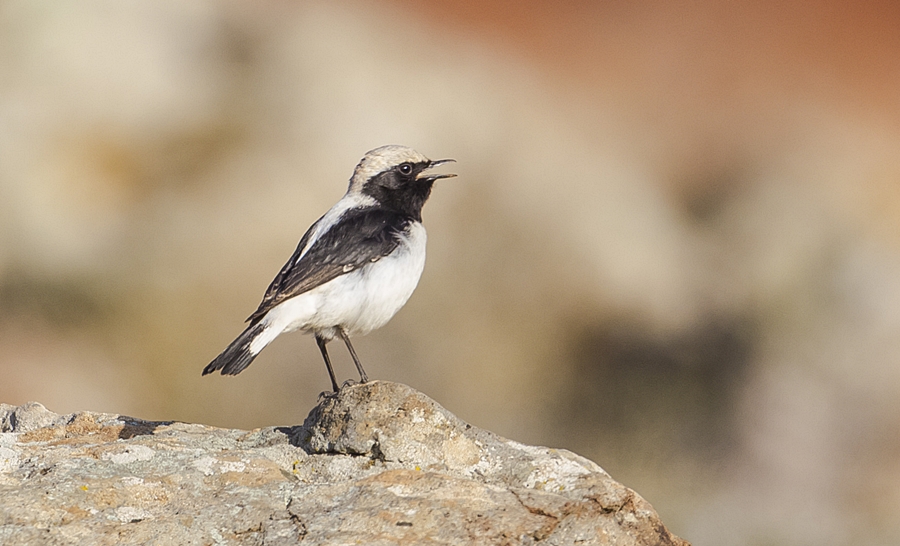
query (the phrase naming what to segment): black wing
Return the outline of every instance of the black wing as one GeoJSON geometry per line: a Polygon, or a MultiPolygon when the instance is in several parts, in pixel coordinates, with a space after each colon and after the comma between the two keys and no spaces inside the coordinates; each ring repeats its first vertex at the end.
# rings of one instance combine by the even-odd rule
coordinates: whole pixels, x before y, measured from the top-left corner
{"type": "Polygon", "coordinates": [[[406,230],[412,219],[404,215],[378,208],[350,209],[326,232],[321,235],[303,257],[298,259],[315,227],[315,223],[305,234],[294,253],[269,286],[259,307],[247,320],[252,324],[257,323],[269,311],[284,300],[296,296],[390,254],[399,244],[398,236],[406,230]]]}

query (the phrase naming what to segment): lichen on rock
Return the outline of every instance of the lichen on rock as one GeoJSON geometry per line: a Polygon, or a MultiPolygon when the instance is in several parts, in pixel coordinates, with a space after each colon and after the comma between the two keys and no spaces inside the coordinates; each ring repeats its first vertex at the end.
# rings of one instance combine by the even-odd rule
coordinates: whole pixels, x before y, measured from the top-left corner
{"type": "Polygon", "coordinates": [[[615,481],[595,463],[565,450],[522,445],[467,424],[424,395],[404,385],[378,381],[344,388],[338,395],[324,398],[302,425],[244,431],[173,422],[150,422],[123,416],[85,412],[60,416],[33,402],[19,407],[0,405],[0,544],[398,544],[555,544],[688,545],[667,530],[649,504],[636,493],[615,481]]]}

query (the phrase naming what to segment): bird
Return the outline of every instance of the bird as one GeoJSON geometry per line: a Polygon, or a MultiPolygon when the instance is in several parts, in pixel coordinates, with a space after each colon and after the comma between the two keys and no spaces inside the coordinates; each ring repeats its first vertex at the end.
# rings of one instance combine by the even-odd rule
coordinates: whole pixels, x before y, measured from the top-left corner
{"type": "Polygon", "coordinates": [[[386,324],[408,300],[416,287],[424,268],[426,249],[426,232],[422,222],[422,209],[438,179],[455,178],[456,174],[433,174],[431,169],[455,159],[431,160],[408,146],[386,145],[368,151],[355,168],[344,196],[308,228],[291,256],[268,287],[259,306],[245,321],[249,323],[243,332],[203,369],[203,376],[220,370],[222,375],[235,375],[246,369],[265,347],[281,334],[298,330],[313,334],[328,371],[334,392],[340,391],[326,346],[333,338],[340,337],[346,346],[364,384],[368,377],[350,341],[351,336],[364,335],[386,324]]]}

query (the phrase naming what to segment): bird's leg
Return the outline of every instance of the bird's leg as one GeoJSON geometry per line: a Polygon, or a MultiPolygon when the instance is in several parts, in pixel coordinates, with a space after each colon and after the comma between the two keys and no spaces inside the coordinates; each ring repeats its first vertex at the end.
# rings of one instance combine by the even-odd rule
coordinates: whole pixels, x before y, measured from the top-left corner
{"type": "Polygon", "coordinates": [[[339,392],[339,388],[326,347],[327,341],[325,338],[316,335],[315,338],[324,360],[332,383],[333,388],[335,393],[339,392]]]}
{"type": "Polygon", "coordinates": [[[364,383],[368,382],[368,378],[362,366],[346,332],[342,327],[338,327],[337,329],[345,343],[357,368],[360,375],[360,382],[364,383]]]}

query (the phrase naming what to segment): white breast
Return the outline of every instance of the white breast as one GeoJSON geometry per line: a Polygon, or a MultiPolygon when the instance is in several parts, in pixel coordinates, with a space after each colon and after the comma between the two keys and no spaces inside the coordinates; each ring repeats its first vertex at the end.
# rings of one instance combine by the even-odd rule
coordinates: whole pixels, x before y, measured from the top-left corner
{"type": "Polygon", "coordinates": [[[359,279],[348,279],[348,285],[357,284],[355,291],[359,292],[360,307],[357,313],[347,313],[354,316],[341,323],[351,334],[365,334],[386,324],[409,299],[418,283],[424,268],[426,252],[426,231],[421,223],[416,222],[412,224],[399,246],[391,255],[362,268],[359,279]]]}
{"type": "Polygon", "coordinates": [[[278,333],[299,329],[316,333],[330,339],[336,335],[335,327],[341,326],[351,335],[361,335],[383,326],[408,300],[417,285],[424,267],[426,251],[426,231],[421,223],[415,222],[410,227],[397,249],[390,255],[350,273],[343,275],[308,292],[290,299],[279,305],[267,314],[265,321],[278,333]]]}

